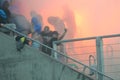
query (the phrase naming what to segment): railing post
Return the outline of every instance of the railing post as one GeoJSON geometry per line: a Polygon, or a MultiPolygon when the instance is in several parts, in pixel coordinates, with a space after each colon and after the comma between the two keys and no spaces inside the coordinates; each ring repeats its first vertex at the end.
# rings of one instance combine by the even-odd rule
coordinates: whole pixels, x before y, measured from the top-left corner
{"type": "Polygon", "coordinates": [[[53,48],[55,51],[53,51],[53,57],[56,59],[58,59],[57,54],[57,52],[54,52],[57,51],[57,45],[54,41],[53,43],[53,48]]]}
{"type": "MultiPolygon", "coordinates": [[[[104,62],[103,49],[103,41],[101,37],[97,37],[96,40],[96,45],[97,59],[97,70],[103,73],[104,73],[104,62]]],[[[104,80],[103,75],[98,74],[98,80],[104,80]]]]}

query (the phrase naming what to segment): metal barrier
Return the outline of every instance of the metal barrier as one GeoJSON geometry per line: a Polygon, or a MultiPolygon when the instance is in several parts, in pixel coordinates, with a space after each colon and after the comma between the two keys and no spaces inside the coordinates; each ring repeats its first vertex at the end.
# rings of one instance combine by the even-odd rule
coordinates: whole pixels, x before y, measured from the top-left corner
{"type": "MultiPolygon", "coordinates": [[[[116,34],[112,35],[101,36],[93,37],[82,38],[67,40],[63,40],[54,42],[54,49],[56,50],[57,43],[58,44],[64,44],[65,46],[64,45],[67,55],[69,56],[76,59],[78,61],[83,63],[84,64],[88,65],[90,68],[89,63],[89,58],[88,60],[89,55],[93,55],[96,59],[97,67],[97,71],[99,71],[106,74],[110,76],[116,80],[120,80],[119,73],[120,75],[120,54],[119,56],[120,48],[120,34],[116,34]],[[73,44],[72,47],[68,45],[73,44]],[[77,43],[77,47],[76,45],[77,43]]],[[[95,77],[97,77],[101,80],[106,80],[104,76],[99,76],[97,73],[97,76],[95,77]]],[[[57,55],[56,56],[56,52],[54,55],[56,59],[59,59],[57,55]]],[[[73,63],[72,62],[68,60],[68,64],[75,64],[73,63]]],[[[78,65],[77,65],[80,69],[82,67],[78,65]]]]}
{"type": "MultiPolygon", "coordinates": [[[[57,44],[59,43],[63,43],[71,41],[88,40],[86,39],[96,39],[96,37],[87,38],[81,39],[67,40],[54,42],[54,49],[51,48],[33,39],[32,39],[25,35],[13,29],[9,28],[9,26],[7,26],[5,27],[13,32],[25,37],[30,40],[33,41],[34,41],[47,48],[51,50],[53,53],[52,52],[53,56],[52,54],[53,58],[54,58],[59,61],[60,61],[66,65],[78,71],[89,75],[89,71],[91,70],[95,72],[96,73],[98,77],[94,77],[94,76],[92,77],[96,79],[94,80],[114,80],[112,78],[104,74],[101,70],[103,70],[103,65],[101,66],[100,67],[98,72],[97,70],[90,67],[82,63],[81,62],[74,59],[66,55],[59,51],[57,51],[57,44]],[[73,62],[77,67],[78,68],[70,66],[68,62],[73,62]],[[59,56],[61,56],[66,59],[67,59],[67,62],[63,60],[62,62],[60,57],[59,59],[59,56]]],[[[101,40],[102,39],[98,37],[98,40],[97,39],[98,45],[97,43],[98,48],[99,52],[97,53],[101,53],[98,55],[101,56],[101,54],[102,50],[100,49],[99,48],[100,46],[101,48],[101,42],[98,41],[101,40]]],[[[99,62],[96,63],[103,63],[100,61],[98,60],[99,62]]],[[[100,60],[103,58],[101,57],[100,57],[100,60]]]]}
{"type": "Polygon", "coordinates": [[[120,53],[120,42],[118,42],[120,39],[120,37],[115,37],[117,38],[106,38],[108,39],[104,38],[104,46],[103,44],[104,50],[104,59],[105,73],[109,75],[115,79],[116,80],[120,80],[119,73],[120,75],[120,56],[119,51],[120,53]]]}

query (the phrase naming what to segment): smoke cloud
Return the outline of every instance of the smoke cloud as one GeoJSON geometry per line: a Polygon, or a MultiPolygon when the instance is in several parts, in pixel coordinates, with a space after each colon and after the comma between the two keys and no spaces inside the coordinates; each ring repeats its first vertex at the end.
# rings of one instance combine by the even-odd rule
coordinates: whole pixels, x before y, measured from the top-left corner
{"type": "Polygon", "coordinates": [[[63,33],[65,26],[64,21],[58,17],[51,16],[49,17],[48,18],[48,22],[56,28],[54,29],[60,33],[63,33]]]}
{"type": "Polygon", "coordinates": [[[60,20],[64,20],[63,21],[66,27],[67,26],[69,33],[67,34],[74,36],[78,38],[79,37],[97,36],[102,35],[111,34],[115,34],[119,33],[119,29],[120,23],[119,25],[120,17],[120,4],[119,6],[120,1],[118,0],[82,0],[46,0],[10,0],[11,1],[11,5],[10,10],[11,8],[12,13],[15,13],[23,15],[30,21],[31,19],[30,13],[33,9],[35,11],[42,16],[43,20],[43,26],[48,25],[53,30],[55,29],[54,25],[51,25],[48,21],[48,17],[52,16],[55,17],[59,17],[60,20]],[[107,30],[108,29],[110,30],[107,30]]]}

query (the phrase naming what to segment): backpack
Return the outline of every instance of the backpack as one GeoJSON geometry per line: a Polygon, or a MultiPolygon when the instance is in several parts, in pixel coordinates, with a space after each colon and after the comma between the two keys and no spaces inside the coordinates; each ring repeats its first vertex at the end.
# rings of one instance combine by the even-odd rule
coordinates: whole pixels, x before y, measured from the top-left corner
{"type": "Polygon", "coordinates": [[[28,44],[29,42],[25,37],[21,36],[18,36],[14,39],[17,41],[16,45],[17,51],[21,51],[21,49],[23,49],[25,44],[28,44]]]}

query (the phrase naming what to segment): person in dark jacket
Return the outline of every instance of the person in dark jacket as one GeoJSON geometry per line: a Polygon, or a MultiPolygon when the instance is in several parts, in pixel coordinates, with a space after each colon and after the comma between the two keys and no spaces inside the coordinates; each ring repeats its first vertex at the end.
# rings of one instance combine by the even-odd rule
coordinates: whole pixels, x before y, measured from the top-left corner
{"type": "Polygon", "coordinates": [[[0,9],[0,32],[7,33],[5,34],[10,34],[10,30],[7,29],[6,26],[11,28],[11,26],[15,27],[16,29],[16,26],[15,25],[10,23],[10,20],[11,14],[9,10],[9,2],[8,1],[4,1],[4,2],[1,8],[0,9]]]}
{"type": "Polygon", "coordinates": [[[52,37],[50,41],[49,40],[49,45],[52,49],[53,47],[53,42],[55,41],[62,40],[64,37],[67,31],[67,29],[64,29],[64,32],[60,37],[59,34],[57,31],[53,31],[52,33],[52,37]]]}
{"type": "MultiPolygon", "coordinates": [[[[52,32],[49,28],[48,26],[45,26],[43,31],[42,31],[40,35],[41,35],[42,39],[42,43],[47,46],[49,45],[49,42],[52,36],[52,32]]],[[[43,46],[42,47],[42,51],[47,54],[50,55],[49,53],[49,49],[47,47],[43,46]]]]}
{"type": "Polygon", "coordinates": [[[6,22],[4,23],[10,23],[11,11],[10,13],[9,6],[10,6],[8,1],[4,1],[3,6],[2,4],[1,10],[3,10],[5,12],[6,16],[6,22]]]}
{"type": "MultiPolygon", "coordinates": [[[[62,40],[64,37],[67,31],[67,29],[64,29],[64,33],[63,34],[59,36],[59,33],[57,31],[53,31],[52,33],[52,37],[50,41],[49,40],[49,45],[48,46],[52,48],[53,48],[53,42],[55,41],[62,40]]],[[[50,49],[49,48],[49,51],[48,51],[51,56],[52,51],[50,49]]],[[[57,45],[62,45],[60,44],[59,44],[57,45]]]]}

